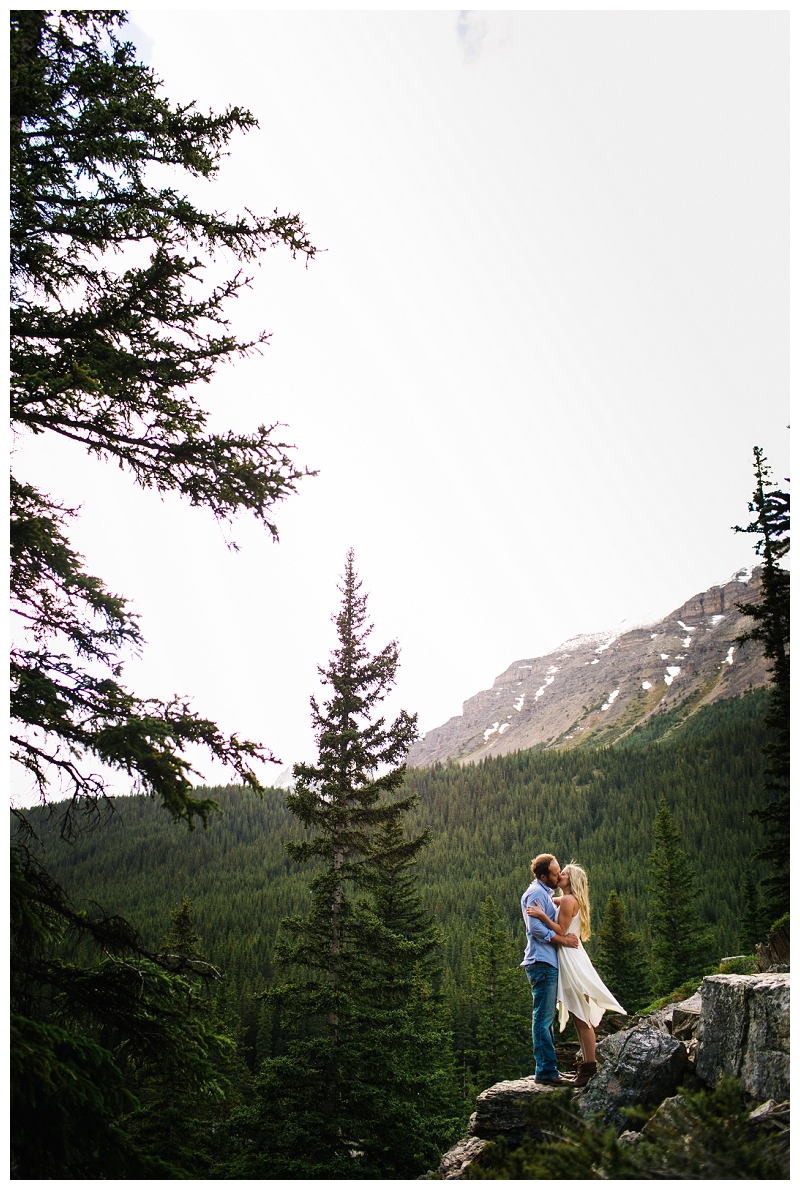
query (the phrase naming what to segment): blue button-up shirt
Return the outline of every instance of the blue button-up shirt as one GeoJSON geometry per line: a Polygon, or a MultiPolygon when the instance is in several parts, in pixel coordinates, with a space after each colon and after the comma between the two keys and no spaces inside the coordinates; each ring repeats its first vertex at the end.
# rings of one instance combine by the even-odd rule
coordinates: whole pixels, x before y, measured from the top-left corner
{"type": "Polygon", "coordinates": [[[545,962],[558,967],[558,950],[548,941],[556,933],[542,921],[527,915],[527,906],[538,905],[552,921],[555,917],[556,910],[549,888],[538,879],[532,882],[522,895],[521,908],[527,936],[527,943],[524,957],[520,965],[524,967],[532,966],[536,962],[545,962]]]}

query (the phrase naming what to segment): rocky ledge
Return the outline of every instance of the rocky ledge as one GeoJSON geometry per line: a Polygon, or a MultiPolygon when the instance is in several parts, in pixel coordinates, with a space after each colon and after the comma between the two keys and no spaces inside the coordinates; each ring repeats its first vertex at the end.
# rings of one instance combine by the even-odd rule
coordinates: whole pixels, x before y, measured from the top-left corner
{"type": "Polygon", "coordinates": [[[760,1100],[773,1099],[780,1101],[789,1099],[789,973],[766,973],[754,976],[720,975],[705,977],[702,987],[702,1006],[697,1032],[696,1074],[701,1080],[712,1085],[724,1074],[740,1077],[745,1093],[760,1100]]]}
{"type": "Polygon", "coordinates": [[[475,1111],[470,1119],[469,1130],[471,1135],[487,1140],[494,1140],[503,1135],[510,1139],[520,1139],[525,1127],[525,1118],[522,1108],[525,1103],[535,1096],[552,1092],[553,1088],[536,1082],[532,1075],[523,1079],[504,1081],[486,1089],[477,1098],[475,1111]]]}
{"type": "MultiPolygon", "coordinates": [[[[580,1113],[589,1116],[597,1113],[619,1133],[619,1144],[635,1144],[643,1134],[627,1129],[623,1108],[639,1106],[651,1110],[651,1120],[665,1113],[679,1123],[683,1102],[678,1092],[679,1086],[714,1086],[724,1074],[738,1076],[754,1107],[749,1118],[763,1130],[781,1130],[788,1146],[789,1094],[789,972],[770,972],[758,975],[716,975],[706,977],[694,995],[683,1002],[666,1006],[597,1043],[598,1073],[584,1089],[574,1092],[580,1113]]],[[[534,1096],[553,1092],[551,1087],[538,1085],[532,1076],[491,1086],[479,1094],[467,1135],[443,1156],[436,1177],[444,1181],[465,1178],[471,1165],[478,1163],[486,1145],[504,1135],[512,1144],[520,1138],[525,1126],[524,1105],[534,1096]]]]}

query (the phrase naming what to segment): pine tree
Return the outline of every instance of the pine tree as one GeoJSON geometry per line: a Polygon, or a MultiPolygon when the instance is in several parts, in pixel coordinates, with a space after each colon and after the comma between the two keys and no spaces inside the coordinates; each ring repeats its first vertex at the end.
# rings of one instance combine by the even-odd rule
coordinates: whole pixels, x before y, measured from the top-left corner
{"type": "Polygon", "coordinates": [[[160,960],[166,965],[179,965],[185,970],[179,1012],[188,1030],[198,1030],[207,1041],[214,1066],[214,1078],[202,1086],[175,1054],[168,1051],[152,1053],[147,1060],[134,1063],[132,1069],[139,1108],[126,1117],[124,1127],[139,1149],[167,1161],[179,1177],[200,1178],[207,1176],[214,1158],[213,1143],[215,1131],[226,1116],[236,1088],[245,1082],[245,1068],[227,1023],[217,1010],[215,1000],[209,993],[209,980],[220,981],[221,976],[204,954],[192,919],[192,901],[185,896],[172,915],[171,927],[158,952],[160,960]]]}
{"type": "Polygon", "coordinates": [[[166,956],[180,956],[201,961],[206,961],[200,946],[201,940],[199,935],[195,931],[193,919],[193,904],[189,897],[184,896],[180,904],[172,913],[170,930],[164,937],[159,951],[166,956]]]}
{"type": "Polygon", "coordinates": [[[599,974],[617,999],[630,1014],[647,1005],[651,997],[651,986],[646,953],[641,939],[629,929],[626,908],[616,891],[611,890],[599,930],[596,963],[599,974]]]}
{"type": "Polygon", "coordinates": [[[127,1126],[140,1109],[137,1097],[153,1072],[169,1069],[174,1083],[188,1092],[183,1107],[196,1115],[198,1103],[216,1104],[227,1078],[226,1063],[231,1044],[218,1027],[193,1010],[199,999],[194,981],[212,978],[208,964],[185,953],[149,953],[128,921],[95,908],[92,912],[79,911],[24,846],[12,850],[12,1159],[16,1178],[33,1180],[180,1177],[182,1168],[172,1162],[177,1152],[163,1147],[163,1119],[157,1144],[127,1126]],[[65,958],[64,943],[80,939],[103,953],[102,961],[82,966],[65,958]]]}
{"type": "Polygon", "coordinates": [[[391,934],[393,942],[384,948],[386,994],[390,999],[403,998],[410,979],[410,972],[417,968],[431,984],[441,981],[441,932],[425,908],[417,886],[415,869],[420,851],[429,843],[431,833],[427,829],[411,840],[405,837],[399,814],[386,821],[375,834],[372,852],[362,872],[361,883],[372,895],[371,908],[377,923],[391,934]],[[402,948],[399,952],[394,941],[401,938],[402,948]]]}
{"type": "Polygon", "coordinates": [[[471,1111],[476,1096],[481,1090],[476,1081],[478,1052],[476,1002],[471,990],[474,985],[473,966],[468,947],[466,953],[454,955],[444,974],[442,985],[442,994],[447,1008],[460,1097],[464,1104],[469,1104],[471,1111]]]}
{"type": "Polygon", "coordinates": [[[524,984],[519,963],[518,948],[502,926],[495,902],[491,896],[482,903],[480,921],[474,947],[473,994],[477,1012],[478,1082],[479,1090],[505,1079],[515,1078],[520,1075],[530,1047],[530,993],[524,984]]]}
{"type": "Polygon", "coordinates": [[[712,942],[709,932],[700,920],[696,906],[695,875],[687,854],[679,847],[680,836],[674,825],[666,800],[662,794],[654,828],[654,846],[650,855],[649,914],[655,991],[661,995],[671,992],[686,981],[701,976],[709,961],[712,942]]]}
{"type": "Polygon", "coordinates": [[[756,517],[747,527],[734,526],[734,531],[758,534],[755,551],[763,560],[760,603],[737,603],[739,610],[753,621],[753,627],[736,639],[740,641],[753,640],[761,642],[772,680],[770,704],[764,721],[773,734],[763,750],[768,762],[764,771],[764,786],[774,797],[768,805],[751,811],[766,829],[766,842],[752,856],[761,863],[766,873],[760,881],[767,895],[767,908],[773,919],[789,912],[790,808],[790,678],[789,653],[790,576],[778,563],[789,551],[789,493],[775,489],[762,449],[754,447],[756,488],[748,508],[756,517]]]}
{"type": "MultiPolygon", "coordinates": [[[[270,427],[249,434],[209,432],[207,412],[196,401],[201,382],[209,381],[219,363],[252,353],[268,336],[241,342],[230,330],[226,308],[249,281],[243,272],[203,289],[203,268],[220,253],[240,263],[254,260],[272,244],[309,257],[315,255],[298,216],[229,216],[200,210],[179,190],[153,182],[170,174],[212,179],[231,136],[257,126],[253,115],[240,107],[205,116],[192,104],[172,105],[163,97],[160,81],[118,34],[126,14],[107,10],[17,10],[11,12],[11,420],[16,433],[58,435],[127,470],[140,487],[177,493],[223,520],[247,509],[276,537],[272,516],[276,503],[295,490],[302,473],[270,427]]],[[[200,743],[256,790],[261,789],[251,762],[270,757],[258,744],[225,735],[178,697],[166,702],[134,695],[119,681],[126,651],[143,643],[137,620],[126,601],[89,573],[68,540],[67,523],[75,514],[49,495],[11,479],[12,604],[17,630],[12,655],[13,755],[37,784],[43,801],[56,774],[72,797],[60,806],[66,834],[75,830],[75,820],[102,807],[106,788],[95,761],[118,770],[162,801],[174,818],[206,820],[212,805],[192,795],[193,768],[185,752],[200,743]]]]}
{"type": "Polygon", "coordinates": [[[274,953],[278,974],[268,998],[280,1011],[286,1052],[266,1061],[255,1082],[256,1102],[231,1120],[234,1155],[219,1168],[225,1177],[353,1178],[410,1176],[423,1170],[434,1148],[432,1129],[449,1141],[446,1100],[449,1072],[429,1060],[441,1042],[442,1031],[428,979],[434,936],[409,881],[408,869],[425,838],[403,841],[398,823],[416,799],[398,796],[405,774],[404,758],[416,735],[416,719],[402,711],[390,726],[374,711],[394,683],[399,651],[394,641],[373,657],[366,647],[370,626],[351,550],[347,557],[336,624],[339,645],[320,675],[332,694],[322,706],[310,699],[319,755],[317,763],[294,765],[295,787],[286,804],[314,836],[286,847],[298,862],[317,861],[308,916],[284,919],[274,953]]]}
{"type": "Polygon", "coordinates": [[[738,944],[744,954],[754,954],[758,943],[766,940],[767,932],[772,920],[771,914],[766,921],[764,908],[761,904],[758,891],[751,868],[748,866],[745,870],[741,885],[740,924],[738,944]]]}
{"type": "MultiPolygon", "coordinates": [[[[315,909],[322,912],[327,923],[324,933],[310,938],[312,967],[322,963],[329,984],[338,983],[345,930],[352,904],[345,895],[346,881],[359,885],[372,848],[375,831],[412,807],[413,798],[387,800],[399,791],[405,776],[404,758],[417,735],[416,718],[403,711],[388,728],[383,717],[371,719],[372,712],[394,685],[400,649],[393,640],[378,654],[371,656],[365,644],[373,626],[367,624],[366,597],[359,594],[361,585],[355,571],[353,550],[348,552],[343,580],[341,610],[335,619],[339,643],[327,668],[318,667],[323,684],[332,687],[332,697],[320,708],[315,697],[311,697],[312,719],[318,746],[318,763],[294,765],[295,791],[287,796],[287,805],[306,828],[320,831],[309,841],[287,844],[288,852],[298,863],[321,858],[326,869],[312,882],[315,909]]],[[[299,932],[309,940],[307,929],[299,932]]]]}
{"type": "MultiPolygon", "coordinates": [[[[275,537],[274,505],[292,492],[303,474],[271,427],[248,433],[212,432],[196,394],[220,363],[250,354],[269,336],[240,341],[228,324],[228,304],[249,280],[238,268],[275,244],[310,258],[315,254],[297,215],[265,217],[204,212],[160,176],[212,179],[232,137],[257,125],[253,115],[238,106],[204,116],[193,103],[172,105],[163,97],[160,81],[118,34],[127,17],[118,10],[12,10],[10,23],[11,419],[15,434],[60,436],[127,471],[141,488],[175,492],[225,521],[247,510],[275,537]],[[203,268],[221,254],[237,263],[233,275],[203,288],[203,268]]],[[[54,779],[68,797],[57,803],[62,835],[72,837],[109,805],[104,769],[111,768],[161,802],[175,820],[207,823],[214,799],[195,796],[191,753],[199,743],[257,793],[262,790],[253,762],[274,759],[260,744],[224,733],[179,696],[167,701],[135,695],[120,681],[125,658],[143,644],[138,620],[125,598],[108,590],[69,543],[68,524],[75,513],[52,496],[11,477],[11,589],[15,628],[11,659],[12,753],[48,805],[54,779]]],[[[15,998],[28,1006],[20,1012],[14,1100],[24,1105],[15,1127],[19,1176],[36,1178],[153,1176],[104,1107],[126,1100],[118,1086],[125,1060],[142,1069],[157,1058],[174,1062],[201,1095],[217,1093],[222,1036],[186,1011],[195,998],[191,960],[147,954],[129,923],[101,914],[100,925],[70,910],[65,893],[27,856],[20,903],[33,908],[18,930],[15,998]],[[99,941],[108,954],[85,969],[54,957],[57,939],[44,930],[50,951],[31,942],[32,923],[44,920],[86,948],[99,941]],[[97,1120],[97,1145],[83,1125],[97,1120]],[[23,1060],[29,1042],[37,1057],[23,1060]]],[[[16,812],[30,842],[30,814],[16,812]]]]}
{"type": "Polygon", "coordinates": [[[411,839],[406,838],[398,814],[376,831],[372,853],[362,875],[361,884],[371,895],[356,900],[352,924],[353,945],[369,957],[358,999],[363,1049],[361,1062],[373,1085],[372,1126],[385,1177],[413,1177],[437,1163],[441,1153],[463,1130],[464,1119],[458,1093],[447,1013],[439,989],[442,980],[441,933],[426,910],[416,886],[415,869],[418,853],[429,842],[428,830],[411,839]]]}

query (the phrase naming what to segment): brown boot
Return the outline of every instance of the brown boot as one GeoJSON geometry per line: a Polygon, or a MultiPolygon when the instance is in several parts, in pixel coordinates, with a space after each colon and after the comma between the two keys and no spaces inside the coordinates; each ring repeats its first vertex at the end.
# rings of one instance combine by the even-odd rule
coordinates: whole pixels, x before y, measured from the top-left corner
{"type": "Polygon", "coordinates": [[[584,1062],[582,1061],[579,1066],[577,1075],[573,1082],[573,1087],[578,1088],[586,1086],[591,1079],[597,1074],[597,1067],[595,1062],[584,1062]]]}

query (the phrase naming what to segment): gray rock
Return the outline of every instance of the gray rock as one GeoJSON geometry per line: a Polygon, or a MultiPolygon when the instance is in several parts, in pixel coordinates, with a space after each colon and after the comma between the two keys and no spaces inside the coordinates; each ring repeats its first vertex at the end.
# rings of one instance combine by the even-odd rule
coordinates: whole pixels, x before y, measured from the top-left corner
{"type": "Polygon", "coordinates": [[[671,1023],[671,1035],[683,1041],[690,1041],[696,1034],[699,1021],[702,1003],[702,999],[699,990],[693,996],[675,1005],[673,1011],[671,1023]]]}
{"type": "Polygon", "coordinates": [[[535,1082],[534,1075],[525,1078],[500,1082],[484,1090],[477,1098],[476,1111],[470,1119],[469,1131],[472,1135],[488,1140],[496,1140],[501,1134],[510,1139],[522,1139],[526,1121],[520,1104],[538,1095],[551,1093],[555,1088],[535,1082]]]}
{"type": "Polygon", "coordinates": [[[675,1006],[673,1002],[661,1008],[656,1010],[648,1015],[645,1019],[644,1023],[646,1027],[653,1027],[671,1036],[673,1017],[675,1006]]]}
{"type": "Polygon", "coordinates": [[[596,1044],[596,1058],[599,1070],[607,1062],[616,1060],[625,1044],[628,1034],[635,1030],[643,1027],[643,1023],[639,1023],[628,1030],[624,1030],[606,1037],[596,1044]]]}
{"type": "Polygon", "coordinates": [[[739,1077],[745,1093],[762,1102],[771,1098],[781,1102],[789,1098],[789,973],[772,973],[752,976],[728,975],[706,976],[701,987],[702,1007],[697,1033],[696,1073],[706,1084],[713,1085],[725,1074],[739,1077]]]}
{"type": "Polygon", "coordinates": [[[685,1047],[689,1061],[689,1066],[693,1074],[695,1071],[697,1044],[696,1036],[692,1036],[688,1041],[684,1040],[683,1037],[676,1038],[682,1041],[685,1047]]]}
{"type": "Polygon", "coordinates": [[[756,945],[756,957],[758,969],[763,972],[771,971],[784,972],[789,971],[790,957],[790,948],[789,929],[788,925],[772,931],[766,944],[760,943],[756,945]]]}
{"type": "Polygon", "coordinates": [[[675,1022],[675,1014],[699,1015],[702,1007],[702,999],[700,987],[692,996],[685,1000],[675,1004],[673,1012],[673,1026],[675,1022]]]}
{"type": "Polygon", "coordinates": [[[655,1029],[670,1037],[672,1033],[672,1018],[676,1005],[671,1003],[666,1006],[656,1010],[644,1017],[635,1015],[631,1018],[627,1028],[618,1031],[604,1037],[597,1042],[596,1051],[597,1061],[600,1065],[607,1060],[616,1058],[625,1042],[625,1038],[633,1029],[655,1029]]]}
{"type": "Polygon", "coordinates": [[[768,1124],[773,1124],[781,1128],[789,1128],[790,1107],[789,1100],[782,1103],[776,1103],[772,1098],[751,1111],[749,1119],[754,1122],[768,1124]]]}
{"type": "Polygon", "coordinates": [[[616,1142],[620,1145],[636,1145],[642,1140],[642,1133],[632,1130],[624,1130],[618,1137],[616,1142]]]}
{"type": "Polygon", "coordinates": [[[464,1178],[467,1168],[481,1155],[488,1141],[473,1136],[463,1138],[442,1157],[438,1170],[438,1178],[442,1180],[454,1180],[464,1178]]]}
{"type": "Polygon", "coordinates": [[[749,1126],[763,1136],[768,1136],[779,1161],[782,1159],[785,1164],[785,1173],[781,1168],[776,1169],[776,1177],[788,1177],[789,1148],[790,1144],[790,1102],[777,1103],[771,1099],[752,1110],[749,1117],[749,1126]]]}
{"type": "Polygon", "coordinates": [[[620,1110],[627,1107],[657,1104],[674,1093],[688,1070],[688,1059],[685,1046],[655,1026],[640,1026],[616,1034],[603,1040],[603,1061],[597,1074],[578,1097],[578,1108],[584,1116],[601,1113],[603,1122],[612,1125],[620,1132],[626,1129],[628,1122],[620,1110]]]}
{"type": "Polygon", "coordinates": [[[660,1125],[667,1125],[682,1132],[686,1126],[685,1099],[681,1094],[665,1099],[659,1106],[653,1115],[642,1128],[642,1134],[647,1135],[660,1125]]]}

